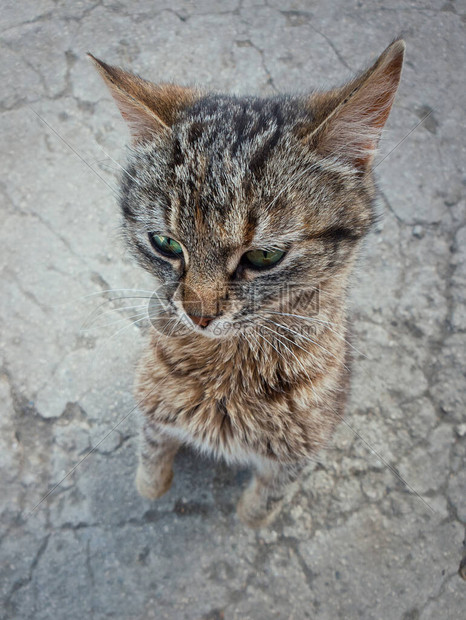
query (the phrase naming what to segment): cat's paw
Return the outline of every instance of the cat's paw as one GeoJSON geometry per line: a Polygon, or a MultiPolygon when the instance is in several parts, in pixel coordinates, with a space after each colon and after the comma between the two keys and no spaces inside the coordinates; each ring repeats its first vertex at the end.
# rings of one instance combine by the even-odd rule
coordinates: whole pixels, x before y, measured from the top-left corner
{"type": "Polygon", "coordinates": [[[237,506],[237,514],[242,523],[249,527],[256,529],[268,526],[273,522],[280,512],[283,504],[283,500],[273,501],[269,500],[264,504],[259,498],[254,484],[245,490],[237,506]]]}
{"type": "Polygon", "coordinates": [[[148,477],[147,473],[141,464],[138,467],[136,475],[136,487],[140,495],[145,498],[152,500],[158,499],[168,491],[172,485],[173,475],[173,469],[166,469],[158,475],[150,478],[148,477]]]}

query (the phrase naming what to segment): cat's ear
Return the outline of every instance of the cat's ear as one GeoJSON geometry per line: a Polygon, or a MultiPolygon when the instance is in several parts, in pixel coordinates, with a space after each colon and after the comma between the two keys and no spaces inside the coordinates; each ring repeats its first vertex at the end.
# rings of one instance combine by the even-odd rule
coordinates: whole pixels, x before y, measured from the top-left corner
{"type": "Polygon", "coordinates": [[[87,54],[94,62],[98,71],[104,80],[117,104],[122,116],[129,126],[132,137],[135,142],[150,140],[153,136],[170,130],[180,111],[194,102],[200,96],[199,92],[193,89],[172,84],[164,84],[156,85],[124,70],[110,65],[96,58],[91,53],[87,54]]]}
{"type": "Polygon", "coordinates": [[[316,93],[311,96],[309,103],[316,122],[312,131],[305,138],[306,142],[313,146],[322,156],[335,155],[363,170],[367,170],[370,166],[376,151],[379,139],[393,103],[400,79],[405,47],[404,40],[397,40],[386,49],[372,66],[345,86],[326,93],[316,93]]]}

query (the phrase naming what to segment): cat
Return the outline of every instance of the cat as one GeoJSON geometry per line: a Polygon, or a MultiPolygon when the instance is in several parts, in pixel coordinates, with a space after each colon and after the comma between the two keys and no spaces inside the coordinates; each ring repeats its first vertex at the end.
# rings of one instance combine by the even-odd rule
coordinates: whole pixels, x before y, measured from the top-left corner
{"type": "Polygon", "coordinates": [[[155,328],[137,370],[135,394],[142,414],[141,444],[136,483],[140,495],[154,500],[164,494],[172,484],[174,455],[183,442],[230,463],[248,464],[255,472],[236,509],[241,520],[251,527],[266,526],[278,515],[288,488],[319,448],[325,446],[343,415],[349,388],[350,361],[346,305],[349,280],[361,242],[373,224],[376,190],[371,169],[381,131],[389,114],[399,84],[405,47],[403,40],[395,40],[372,65],[344,86],[303,96],[242,97],[205,93],[197,89],[170,84],[157,85],[91,56],[131,130],[132,146],[120,189],[124,232],[132,254],[161,284],[150,313],[155,328]],[[318,314],[309,308],[309,290],[318,291],[318,314]]]}

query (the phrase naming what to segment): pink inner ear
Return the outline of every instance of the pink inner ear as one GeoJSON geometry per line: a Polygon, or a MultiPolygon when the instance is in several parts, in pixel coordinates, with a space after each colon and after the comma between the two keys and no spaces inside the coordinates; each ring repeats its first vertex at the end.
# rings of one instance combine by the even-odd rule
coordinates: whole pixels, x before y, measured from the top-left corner
{"type": "MultiPolygon", "coordinates": [[[[404,44],[398,41],[393,44],[363,76],[341,89],[341,99],[311,135],[311,144],[324,156],[336,156],[351,163],[361,169],[367,169],[371,163],[376,151],[381,132],[387,120],[399,83],[403,59],[404,44]]],[[[320,100],[325,100],[325,96],[320,96],[320,100]]],[[[330,96],[335,99],[334,91],[330,96]]]]}
{"type": "Polygon", "coordinates": [[[127,123],[134,141],[137,142],[143,141],[151,138],[162,131],[169,129],[165,123],[147,108],[142,104],[116,89],[112,89],[112,94],[117,104],[123,118],[127,123]]]}

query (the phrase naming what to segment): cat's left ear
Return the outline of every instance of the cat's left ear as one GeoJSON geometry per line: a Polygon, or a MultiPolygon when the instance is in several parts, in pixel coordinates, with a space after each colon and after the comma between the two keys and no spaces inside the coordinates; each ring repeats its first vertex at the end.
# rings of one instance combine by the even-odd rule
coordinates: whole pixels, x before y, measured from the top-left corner
{"type": "Polygon", "coordinates": [[[200,93],[194,89],[171,84],[164,84],[156,85],[124,70],[110,65],[96,58],[91,53],[87,54],[94,62],[98,71],[104,80],[110,92],[115,100],[122,115],[129,126],[134,142],[144,142],[163,132],[168,132],[182,110],[190,105],[200,97],[200,93]]]}
{"type": "Polygon", "coordinates": [[[313,127],[304,140],[324,156],[334,155],[364,171],[370,168],[383,127],[386,122],[393,103],[400,79],[405,48],[405,42],[400,39],[392,43],[381,55],[373,65],[359,76],[341,88],[325,93],[316,93],[310,97],[309,106],[314,116],[315,122],[313,127]]]}

